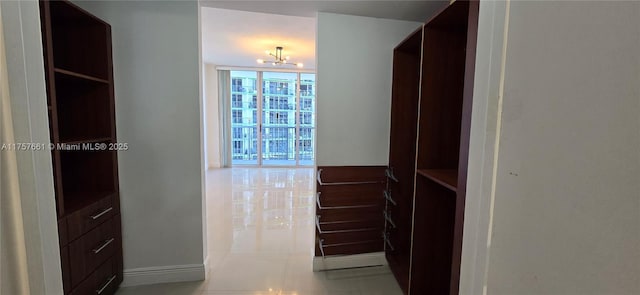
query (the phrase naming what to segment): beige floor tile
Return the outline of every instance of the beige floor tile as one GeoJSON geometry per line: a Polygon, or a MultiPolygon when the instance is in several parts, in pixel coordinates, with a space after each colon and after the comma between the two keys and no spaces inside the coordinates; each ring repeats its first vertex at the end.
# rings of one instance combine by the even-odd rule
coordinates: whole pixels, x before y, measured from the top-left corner
{"type": "Polygon", "coordinates": [[[277,257],[261,254],[229,254],[212,272],[204,289],[207,290],[223,290],[244,291],[263,290],[261,291],[274,290],[281,290],[284,278],[286,263],[286,256],[277,257]]]}
{"type": "Polygon", "coordinates": [[[209,170],[206,176],[207,182],[206,189],[208,258],[207,279],[202,282],[141,286],[121,289],[117,295],[166,295],[348,295],[398,295],[402,294],[389,269],[384,267],[318,272],[311,271],[315,238],[315,179],[313,168],[234,168],[209,170]]]}

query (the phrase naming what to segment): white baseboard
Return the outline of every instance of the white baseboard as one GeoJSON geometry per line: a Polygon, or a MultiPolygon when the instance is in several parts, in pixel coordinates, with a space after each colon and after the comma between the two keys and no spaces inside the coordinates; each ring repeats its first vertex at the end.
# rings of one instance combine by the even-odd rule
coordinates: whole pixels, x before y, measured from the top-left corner
{"type": "Polygon", "coordinates": [[[205,272],[206,268],[205,264],[192,264],[188,265],[178,265],[129,269],[125,269],[123,273],[123,281],[120,287],[166,283],[178,282],[199,281],[205,279],[205,272]]]}
{"type": "Polygon", "coordinates": [[[379,266],[388,265],[385,255],[385,252],[376,252],[372,253],[368,253],[340,256],[322,258],[324,257],[314,257],[313,262],[313,271],[318,271],[351,268],[360,267],[379,266]]]}

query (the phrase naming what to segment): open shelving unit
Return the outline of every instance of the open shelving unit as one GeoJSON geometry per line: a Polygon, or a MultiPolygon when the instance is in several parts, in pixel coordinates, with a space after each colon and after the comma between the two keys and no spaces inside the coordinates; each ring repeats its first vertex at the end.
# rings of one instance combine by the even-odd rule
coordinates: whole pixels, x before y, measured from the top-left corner
{"type": "Polygon", "coordinates": [[[387,197],[385,242],[390,246],[386,248],[386,255],[389,265],[405,294],[458,294],[465,196],[466,190],[469,135],[479,1],[459,1],[451,3],[398,45],[394,51],[389,167],[393,169],[397,181],[388,181],[385,193],[387,197]]]}
{"type": "Polygon", "coordinates": [[[413,210],[413,189],[414,191],[416,141],[418,129],[417,122],[418,118],[420,87],[422,43],[423,30],[421,26],[401,42],[393,51],[393,63],[391,115],[389,156],[389,174],[394,176],[388,178],[384,194],[386,202],[386,219],[387,225],[385,231],[386,257],[390,267],[404,292],[408,292],[411,255],[412,218],[413,210]]]}
{"type": "Polygon", "coordinates": [[[122,280],[122,253],[120,224],[117,152],[109,149],[109,144],[116,143],[115,113],[111,52],[111,26],[68,1],[52,1],[40,0],[40,10],[49,121],[51,140],[55,147],[52,153],[62,268],[64,294],[89,294],[101,290],[100,294],[113,294],[122,280]],[[106,144],[107,150],[88,149],[98,143],[106,144]]]}

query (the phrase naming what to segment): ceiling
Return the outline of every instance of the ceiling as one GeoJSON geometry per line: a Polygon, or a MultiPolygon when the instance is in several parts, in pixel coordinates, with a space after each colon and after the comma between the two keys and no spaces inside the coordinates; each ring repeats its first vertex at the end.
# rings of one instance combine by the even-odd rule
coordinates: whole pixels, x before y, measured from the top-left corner
{"type": "MultiPolygon", "coordinates": [[[[283,46],[283,55],[291,57],[291,62],[302,62],[305,69],[315,69],[315,32],[316,22],[315,18],[291,16],[211,8],[204,7],[201,12],[202,28],[202,42],[203,62],[212,64],[226,66],[255,67],[274,67],[270,65],[259,65],[255,59],[271,60],[271,57],[265,54],[266,49],[275,54],[275,46],[283,46]]],[[[280,66],[295,69],[295,66],[280,66]]]]}
{"type": "Polygon", "coordinates": [[[423,22],[438,9],[442,8],[450,2],[448,1],[436,0],[427,1],[405,0],[382,1],[360,0],[341,1],[329,0],[316,1],[310,0],[268,1],[269,0],[255,1],[236,0],[232,1],[200,0],[201,6],[227,9],[248,11],[306,17],[315,17],[317,12],[324,12],[382,18],[423,22]]]}
{"type": "Polygon", "coordinates": [[[264,50],[274,51],[276,46],[284,47],[283,55],[291,55],[291,62],[304,62],[304,69],[310,70],[315,69],[315,50],[316,18],[317,12],[324,12],[381,18],[425,22],[434,12],[447,5],[448,1],[409,1],[405,0],[387,1],[366,1],[362,0],[340,1],[327,0],[319,1],[300,0],[296,1],[246,1],[242,0],[230,1],[221,1],[201,0],[202,40],[203,62],[226,66],[253,67],[274,67],[269,64],[263,65],[256,64],[256,59],[270,60],[264,50]]]}

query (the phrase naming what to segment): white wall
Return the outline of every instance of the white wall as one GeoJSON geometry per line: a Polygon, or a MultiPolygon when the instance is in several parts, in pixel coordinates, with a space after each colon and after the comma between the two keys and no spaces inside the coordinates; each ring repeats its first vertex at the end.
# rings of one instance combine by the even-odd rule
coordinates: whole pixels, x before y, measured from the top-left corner
{"type": "MultiPolygon", "coordinates": [[[[145,275],[144,270],[149,267],[176,268],[183,265],[189,274],[178,274],[173,280],[194,279],[204,275],[203,258],[203,233],[201,163],[199,76],[200,70],[198,36],[198,5],[196,1],[79,1],[79,5],[111,24],[112,28],[116,113],[116,124],[119,142],[128,142],[130,150],[119,153],[119,167],[125,276],[125,285],[133,274],[145,275]]],[[[132,283],[144,283],[144,279],[132,283]]]]}
{"type": "Polygon", "coordinates": [[[409,34],[419,27],[421,23],[325,13],[318,13],[317,36],[317,137],[316,158],[317,165],[388,165],[391,94],[392,57],[393,48],[409,34]]]}
{"type": "Polygon", "coordinates": [[[491,201],[495,163],[496,141],[498,133],[499,101],[501,95],[502,61],[504,50],[504,38],[505,20],[508,2],[502,1],[481,1],[479,5],[479,15],[474,84],[471,125],[467,185],[466,193],[462,257],[461,261],[459,294],[470,295],[482,294],[486,283],[486,273],[488,258],[488,244],[491,201]]]}
{"type": "Polygon", "coordinates": [[[218,92],[218,76],[216,68],[216,65],[205,63],[204,66],[204,91],[205,113],[206,152],[206,158],[207,168],[221,168],[220,140],[219,107],[218,92]]]}
{"type": "MultiPolygon", "coordinates": [[[[17,168],[17,175],[3,176],[3,192],[7,190],[8,183],[4,183],[8,179],[19,179],[18,187],[12,185],[12,193],[20,193],[11,197],[19,199],[20,204],[10,203],[2,203],[2,210],[21,208],[21,212],[13,212],[2,215],[1,243],[3,259],[6,255],[21,256],[16,253],[26,254],[28,264],[23,266],[28,272],[28,283],[31,294],[62,294],[62,283],[58,237],[51,154],[47,149],[38,151],[22,151],[16,153],[17,161],[8,167],[17,168]],[[5,231],[8,219],[11,215],[17,218],[21,215],[24,228],[25,249],[13,248],[14,245],[6,243],[12,231],[5,231]]],[[[9,89],[2,89],[10,92],[10,110],[12,119],[14,143],[49,143],[49,135],[46,96],[39,9],[38,1],[0,1],[9,89]]],[[[11,268],[2,268],[2,279],[17,279],[12,276],[21,272],[12,272],[14,264],[11,268]]],[[[19,281],[3,283],[0,293],[4,293],[19,281]]],[[[9,196],[2,195],[0,202],[6,201],[9,196]]],[[[3,162],[3,170],[7,171],[7,163],[3,162]]],[[[0,267],[6,267],[4,258],[0,267]]]]}
{"type": "Polygon", "coordinates": [[[640,2],[527,2],[513,1],[511,5],[508,26],[503,105],[498,157],[487,285],[487,294],[640,294],[640,127],[640,2]]]}

